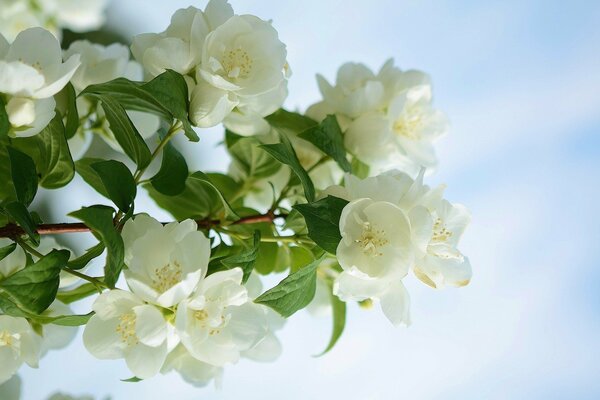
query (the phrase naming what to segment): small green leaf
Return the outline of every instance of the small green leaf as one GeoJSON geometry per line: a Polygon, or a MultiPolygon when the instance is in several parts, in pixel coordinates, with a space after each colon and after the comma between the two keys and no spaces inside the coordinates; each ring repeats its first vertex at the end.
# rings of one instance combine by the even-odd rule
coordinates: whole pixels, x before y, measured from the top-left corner
{"type": "Polygon", "coordinates": [[[66,114],[65,135],[67,139],[71,139],[76,133],[79,127],[79,118],[76,101],[77,97],[75,90],[72,84],[68,83],[63,90],[63,92],[66,96],[66,114]]]}
{"type": "Polygon", "coordinates": [[[142,89],[149,93],[170,112],[173,117],[181,121],[186,135],[190,141],[198,142],[199,138],[191,126],[188,119],[189,101],[187,84],[183,76],[173,70],[168,70],[142,86],[142,89]]]}
{"type": "Polygon", "coordinates": [[[299,134],[319,124],[310,118],[297,113],[291,112],[281,109],[266,117],[267,122],[276,130],[281,133],[294,136],[299,134]]]}
{"type": "Polygon", "coordinates": [[[368,165],[362,162],[357,158],[355,157],[352,161],[352,174],[361,179],[365,179],[369,176],[370,168],[368,165]]]}
{"type": "Polygon", "coordinates": [[[337,296],[333,294],[333,289],[331,283],[329,283],[329,290],[328,292],[330,297],[332,308],[332,320],[333,324],[331,337],[329,342],[327,346],[324,351],[317,355],[317,357],[325,354],[331,350],[335,345],[341,336],[344,330],[346,321],[346,303],[340,300],[337,296]]]}
{"type": "Polygon", "coordinates": [[[311,143],[336,161],[341,168],[346,172],[351,172],[352,170],[350,162],[346,159],[346,151],[344,146],[342,133],[336,118],[334,115],[328,115],[318,126],[310,128],[299,135],[299,137],[311,143]]]}
{"type": "Polygon", "coordinates": [[[168,196],[158,192],[150,183],[143,186],[148,191],[151,198],[155,200],[158,205],[169,212],[178,220],[183,220],[189,218],[196,219],[200,219],[223,214],[231,219],[237,219],[236,215],[229,205],[226,199],[231,198],[238,189],[238,184],[232,179],[226,175],[214,174],[205,174],[201,172],[197,172],[188,176],[186,183],[186,187],[183,192],[176,196],[168,196]]]}
{"type": "Polygon", "coordinates": [[[151,159],[151,154],[147,145],[130,119],[122,105],[115,99],[108,95],[93,95],[100,100],[111,130],[115,138],[125,153],[141,168],[147,167],[151,159]]]}
{"type": "Polygon", "coordinates": [[[83,158],[75,162],[75,167],[78,174],[82,177],[84,181],[99,193],[106,198],[110,198],[107,190],[102,180],[92,166],[94,164],[105,160],[97,158],[83,158]]]}
{"type": "Polygon", "coordinates": [[[98,293],[98,289],[94,284],[90,283],[86,283],[78,287],[67,291],[58,291],[56,298],[65,304],[69,304],[98,293]]]}
{"type": "Polygon", "coordinates": [[[317,266],[323,261],[323,256],[305,267],[296,272],[291,274],[277,285],[259,296],[254,302],[265,305],[273,309],[286,318],[308,305],[314,297],[316,289],[317,266]]]}
{"type": "Polygon", "coordinates": [[[85,325],[94,314],[94,312],[90,312],[90,313],[82,315],[64,315],[53,317],[51,321],[48,322],[55,325],[64,326],[68,326],[72,327],[85,325]]]}
{"type": "Polygon", "coordinates": [[[82,255],[76,258],[69,261],[68,263],[68,267],[73,270],[78,270],[84,268],[92,260],[100,256],[103,252],[105,248],[103,243],[99,243],[94,246],[90,248],[82,255]]]}
{"type": "Polygon", "coordinates": [[[280,134],[281,143],[261,145],[260,147],[264,149],[273,157],[280,162],[289,166],[299,179],[303,186],[306,199],[310,202],[314,201],[315,197],[315,189],[312,181],[305,169],[301,165],[293,148],[289,140],[284,134],[280,134]]]}
{"type": "Polygon", "coordinates": [[[127,379],[123,379],[121,380],[122,382],[133,383],[137,383],[143,381],[143,380],[144,379],[133,376],[135,377],[132,377],[127,379]]]}
{"type": "Polygon", "coordinates": [[[329,196],[318,201],[306,204],[298,204],[292,207],[300,212],[304,217],[308,228],[308,235],[316,244],[329,253],[334,254],[341,239],[341,235],[339,229],[339,222],[342,210],[349,202],[333,196],[329,196]]]}
{"type": "Polygon", "coordinates": [[[0,248],[0,261],[2,260],[11,254],[16,248],[17,244],[16,243],[12,243],[4,247],[0,248]]]}
{"type": "Polygon", "coordinates": [[[252,272],[257,259],[261,235],[259,230],[255,230],[253,240],[252,247],[248,251],[227,257],[221,260],[221,264],[227,269],[232,269],[237,267],[241,267],[244,273],[242,283],[246,283],[252,272]]]}
{"type": "Polygon", "coordinates": [[[4,209],[8,216],[14,220],[27,234],[34,243],[35,245],[39,245],[39,236],[36,231],[37,226],[32,216],[24,205],[18,202],[12,202],[5,205],[4,209]]]}
{"type": "Polygon", "coordinates": [[[162,163],[160,169],[156,175],[150,179],[152,187],[162,194],[169,196],[174,196],[183,192],[186,186],[186,180],[189,174],[188,166],[186,160],[176,148],[169,142],[163,149],[162,158],[162,163]]]}
{"type": "Polygon", "coordinates": [[[133,177],[129,169],[121,162],[114,160],[108,160],[92,163],[91,167],[98,175],[101,180],[110,200],[123,212],[128,212],[136,197],[137,187],[133,177]]]}
{"type": "Polygon", "coordinates": [[[276,160],[272,157],[265,150],[260,147],[261,142],[254,137],[243,137],[236,140],[228,148],[230,154],[236,167],[243,172],[243,177],[247,180],[264,178],[272,176],[278,172],[281,168],[281,163],[276,160]]]}
{"type": "Polygon", "coordinates": [[[102,241],[107,250],[106,262],[104,270],[106,285],[110,288],[114,288],[124,265],[124,244],[122,238],[115,228],[113,221],[114,210],[110,207],[98,205],[86,207],[71,213],[70,215],[84,222],[92,231],[97,238],[102,241]]]}
{"type": "Polygon", "coordinates": [[[37,192],[38,183],[38,179],[35,164],[31,157],[24,153],[10,146],[7,147],[11,171],[12,178],[18,201],[28,207],[32,202],[37,192]]]}
{"type": "Polygon", "coordinates": [[[52,250],[51,252],[34,263],[17,272],[0,282],[0,294],[5,295],[21,309],[35,314],[39,314],[46,310],[55,299],[59,284],[59,277],[61,269],[66,265],[71,253],[66,250],[52,250]]]}

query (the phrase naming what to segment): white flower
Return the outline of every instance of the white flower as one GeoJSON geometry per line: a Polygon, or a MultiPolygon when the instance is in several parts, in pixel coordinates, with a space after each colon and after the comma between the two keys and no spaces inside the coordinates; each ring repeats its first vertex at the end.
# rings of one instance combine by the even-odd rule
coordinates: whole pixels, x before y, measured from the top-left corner
{"type": "Polygon", "coordinates": [[[413,261],[413,252],[409,219],[402,209],[389,202],[362,198],[351,202],[343,209],[340,221],[340,231],[342,238],[336,250],[336,255],[343,270],[334,285],[334,293],[344,301],[355,300],[359,301],[372,298],[381,300],[384,312],[393,323],[398,324],[402,322],[408,323],[406,310],[407,304],[407,296],[401,281],[408,272],[413,261]],[[389,300],[389,296],[402,298],[402,302],[395,304],[389,300]]]}
{"type": "Polygon", "coordinates": [[[128,268],[125,272],[127,283],[133,292],[145,301],[165,307],[170,307],[175,305],[192,294],[199,282],[206,274],[210,255],[210,242],[203,234],[197,230],[197,224],[192,220],[170,223],[164,226],[159,222],[145,214],[141,214],[126,223],[122,233],[125,245],[125,262],[128,268]]]}
{"type": "Polygon", "coordinates": [[[0,92],[10,95],[38,99],[50,98],[64,88],[76,71],[80,64],[78,55],[73,55],[64,64],[59,42],[51,33],[41,28],[32,28],[19,33],[14,42],[10,44],[0,62],[0,92]]]}
{"type": "Polygon", "coordinates": [[[5,382],[13,376],[23,363],[27,363],[31,367],[37,368],[40,354],[40,350],[41,338],[33,330],[31,326],[25,318],[0,315],[0,383],[5,382]]]}
{"type": "Polygon", "coordinates": [[[465,286],[471,281],[472,271],[468,257],[464,256],[457,248],[460,239],[464,231],[470,222],[470,213],[465,207],[459,204],[451,204],[446,200],[442,199],[427,205],[430,209],[429,220],[424,216],[421,226],[432,225],[431,234],[426,243],[426,247],[422,246],[414,266],[414,273],[423,282],[435,288],[441,288],[447,285],[452,286],[465,286]]]}
{"type": "Polygon", "coordinates": [[[243,273],[239,267],[231,270],[217,272],[205,278],[200,284],[192,297],[182,302],[178,306],[175,325],[183,345],[194,358],[203,362],[216,366],[223,366],[228,363],[236,363],[244,352],[249,350],[261,343],[269,333],[269,328],[263,306],[252,303],[249,299],[247,289],[241,284],[243,273]]]}
{"type": "Polygon", "coordinates": [[[278,89],[286,78],[287,62],[285,45],[279,40],[277,32],[270,23],[250,15],[232,17],[207,35],[202,51],[201,62],[197,69],[196,76],[197,85],[191,94],[190,115],[193,122],[199,127],[210,127],[222,122],[236,106],[243,112],[247,110],[264,115],[263,107],[277,108],[281,103],[279,95],[263,97],[259,100],[255,98],[278,89]],[[267,102],[272,98],[273,102],[267,102]]]}
{"type": "Polygon", "coordinates": [[[372,172],[377,172],[392,167],[401,169],[416,175],[421,167],[433,167],[437,163],[433,146],[433,142],[448,129],[446,119],[442,113],[432,108],[431,84],[428,76],[422,72],[413,70],[403,71],[394,66],[393,60],[388,60],[376,75],[363,64],[348,63],[341,66],[338,72],[335,86],[330,85],[321,75],[317,77],[323,100],[309,107],[306,114],[320,121],[330,114],[335,114],[344,133],[344,143],[347,149],[360,160],[372,167],[372,172]]]}
{"type": "Polygon", "coordinates": [[[0,384],[0,398],[4,400],[21,400],[21,393],[22,381],[19,375],[14,374],[7,382],[0,384]]]}
{"type": "Polygon", "coordinates": [[[104,11],[108,3],[108,0],[39,0],[35,1],[23,0],[0,0],[0,34],[6,37],[9,41],[13,41],[20,32],[28,28],[41,27],[51,32],[56,38],[60,39],[63,27],[76,32],[82,32],[99,29],[105,21],[104,11]]]}
{"type": "Polygon", "coordinates": [[[96,314],[87,323],[83,336],[84,344],[87,350],[96,357],[102,359],[113,359],[124,358],[129,369],[138,377],[143,379],[151,377],[159,372],[167,356],[167,323],[158,307],[146,304],[134,294],[121,290],[111,290],[100,295],[94,303],[93,308],[96,314]]]}
{"type": "Polygon", "coordinates": [[[140,62],[151,77],[159,75],[167,69],[171,69],[184,75],[189,73],[201,62],[201,54],[206,36],[217,27],[233,16],[233,10],[226,0],[210,0],[204,11],[193,7],[177,10],[172,17],[169,27],[163,32],[159,34],[149,33],[135,36],[131,48],[134,57],[140,62]]]}
{"type": "Polygon", "coordinates": [[[99,29],[105,23],[105,10],[108,4],[108,0],[39,0],[41,6],[43,10],[44,14],[48,16],[48,23],[51,21],[61,28],[65,28],[75,32],[85,32],[99,29]]]}
{"type": "Polygon", "coordinates": [[[61,90],[68,82],[79,66],[79,55],[73,55],[63,64],[59,42],[51,33],[41,28],[31,28],[18,34],[14,42],[9,45],[0,35],[0,92],[8,96],[6,110],[12,127],[10,132],[10,136],[26,137],[36,135],[44,129],[55,115],[54,109],[56,104],[53,96],[61,90]]]}
{"type": "MultiPolygon", "coordinates": [[[[117,78],[122,77],[135,81],[143,80],[143,70],[137,62],[130,60],[129,50],[126,46],[116,43],[109,46],[105,46],[82,40],[74,42],[65,53],[65,58],[78,53],[81,58],[81,65],[70,81],[78,94],[90,85],[107,82],[117,78]]],[[[160,121],[157,116],[142,112],[128,110],[128,115],[144,139],[150,138],[158,129],[160,121]]],[[[75,159],[80,158],[87,150],[91,144],[92,134],[89,126],[82,126],[75,136],[69,140],[70,149],[75,159]]],[[[99,135],[108,144],[117,151],[123,151],[110,129],[108,122],[104,119],[103,130],[99,135]]],[[[84,98],[77,98],[77,104],[79,115],[88,115],[92,106],[91,102],[84,98]]],[[[95,113],[98,118],[104,117],[103,109],[99,108],[95,113]]]]}
{"type": "Polygon", "coordinates": [[[404,90],[393,99],[388,110],[388,118],[391,123],[391,131],[393,135],[393,142],[397,149],[399,166],[406,165],[409,169],[412,165],[413,170],[423,167],[434,167],[437,162],[433,145],[435,140],[448,131],[448,123],[444,114],[432,108],[432,93],[430,84],[424,84],[404,90]]]}

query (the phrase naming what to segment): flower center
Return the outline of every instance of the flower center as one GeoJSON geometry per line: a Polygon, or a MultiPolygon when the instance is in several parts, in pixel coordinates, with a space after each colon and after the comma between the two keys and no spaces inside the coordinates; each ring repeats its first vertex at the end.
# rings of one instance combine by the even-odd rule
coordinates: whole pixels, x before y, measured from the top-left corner
{"type": "Polygon", "coordinates": [[[120,334],[121,338],[121,341],[129,346],[138,344],[139,342],[135,332],[136,318],[136,314],[132,313],[120,315],[119,318],[119,323],[116,328],[116,332],[120,334]]]}
{"type": "Polygon", "coordinates": [[[437,218],[433,226],[433,232],[432,241],[437,242],[443,242],[447,241],[451,236],[452,238],[453,233],[447,229],[444,223],[441,218],[437,218]]]}
{"type": "Polygon", "coordinates": [[[181,282],[183,273],[181,266],[176,260],[167,264],[162,267],[156,268],[154,272],[154,276],[152,280],[153,286],[156,290],[162,293],[166,291],[178,283],[181,282]]]}
{"type": "Polygon", "coordinates": [[[0,333],[0,347],[6,346],[13,347],[15,343],[15,339],[19,339],[17,338],[16,338],[7,331],[3,331],[1,332],[0,333]]]}
{"type": "Polygon", "coordinates": [[[380,256],[384,254],[380,251],[382,247],[388,244],[389,242],[386,237],[385,231],[381,229],[377,229],[369,222],[363,222],[363,230],[360,238],[355,240],[355,243],[359,244],[362,248],[364,254],[373,257],[380,256]]]}
{"type": "Polygon", "coordinates": [[[210,335],[216,335],[220,333],[222,329],[226,326],[230,318],[229,316],[224,316],[221,312],[220,315],[211,317],[206,310],[196,310],[193,315],[198,322],[201,328],[208,329],[210,335]]]}
{"type": "Polygon", "coordinates": [[[422,113],[418,110],[413,107],[407,110],[406,114],[402,115],[394,122],[393,127],[394,132],[398,135],[412,140],[416,140],[420,139],[419,130],[422,125],[423,121],[422,113]]]}
{"type": "Polygon", "coordinates": [[[247,52],[240,47],[233,49],[225,52],[221,63],[228,77],[236,79],[239,78],[243,79],[248,77],[252,71],[253,61],[247,52]]]}

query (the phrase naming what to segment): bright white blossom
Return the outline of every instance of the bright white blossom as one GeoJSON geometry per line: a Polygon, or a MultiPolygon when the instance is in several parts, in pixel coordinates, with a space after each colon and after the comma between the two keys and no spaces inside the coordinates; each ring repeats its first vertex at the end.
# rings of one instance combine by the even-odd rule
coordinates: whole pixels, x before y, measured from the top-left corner
{"type": "Polygon", "coordinates": [[[217,272],[205,278],[201,283],[193,296],[179,304],[176,319],[176,327],[182,343],[191,355],[195,358],[206,363],[217,366],[223,366],[229,363],[236,363],[243,352],[249,350],[261,342],[268,333],[268,324],[263,310],[263,306],[252,303],[248,295],[247,289],[241,284],[243,273],[239,267],[232,270],[217,272]]]}
{"type": "Polygon", "coordinates": [[[54,116],[55,103],[53,96],[65,87],[80,65],[79,55],[73,55],[63,63],[62,53],[58,42],[52,34],[42,28],[31,28],[18,34],[13,43],[9,45],[4,38],[0,35],[0,93],[7,95],[6,110],[12,128],[9,133],[13,136],[26,137],[38,134],[50,121],[54,116]]]}
{"type": "Polygon", "coordinates": [[[286,85],[287,52],[284,44],[279,40],[277,32],[270,23],[252,15],[233,16],[207,36],[202,51],[201,62],[196,72],[196,86],[191,95],[190,114],[192,120],[197,126],[206,127],[213,126],[221,122],[237,107],[242,114],[268,115],[280,107],[282,100],[282,85],[286,85]]]}
{"type": "Polygon", "coordinates": [[[202,278],[206,275],[210,253],[210,242],[203,233],[198,231],[196,222],[188,219],[182,222],[173,222],[164,226],[159,222],[145,214],[141,214],[126,223],[123,229],[123,238],[125,245],[125,262],[128,268],[125,272],[127,283],[133,292],[143,300],[164,307],[170,307],[175,305],[190,296],[202,278]]]}
{"type": "Polygon", "coordinates": [[[104,12],[109,0],[35,0],[0,0],[0,34],[12,42],[21,31],[29,28],[40,27],[47,29],[60,40],[63,27],[76,32],[84,32],[98,29],[104,24],[105,18],[104,12]]]}
{"type": "Polygon", "coordinates": [[[40,354],[41,337],[34,332],[28,321],[24,318],[5,315],[0,315],[0,384],[11,378],[17,371],[23,363],[27,363],[31,367],[37,368],[40,354]]]}
{"type": "Polygon", "coordinates": [[[372,167],[375,172],[391,167],[399,168],[416,176],[421,167],[434,167],[437,163],[433,146],[434,141],[447,131],[447,121],[444,115],[432,107],[432,91],[429,77],[422,72],[413,70],[402,71],[393,65],[393,60],[388,60],[376,75],[363,64],[348,63],[341,66],[338,72],[335,86],[330,85],[320,74],[317,79],[324,100],[315,104],[307,109],[307,115],[320,121],[330,114],[336,115],[345,134],[344,139],[345,145],[350,152],[372,167]]]}
{"type": "MultiPolygon", "coordinates": [[[[92,43],[85,40],[81,40],[72,43],[64,53],[66,58],[76,54],[80,55],[81,65],[71,80],[77,94],[81,92],[90,85],[103,83],[122,77],[135,81],[143,81],[143,71],[140,64],[130,59],[129,49],[125,46],[117,43],[107,46],[92,43]]],[[[143,112],[128,110],[127,113],[142,137],[146,139],[155,134],[159,127],[160,121],[157,116],[143,112]]],[[[75,136],[69,140],[70,149],[75,159],[80,158],[86,152],[90,145],[93,137],[91,126],[82,125],[75,136]]],[[[116,151],[123,151],[110,129],[108,122],[105,119],[101,130],[95,129],[99,136],[116,151]]],[[[81,96],[77,100],[78,115],[86,115],[93,114],[91,107],[95,104],[81,96]]],[[[97,118],[103,119],[104,115],[102,108],[97,108],[95,112],[97,118]]]]}
{"type": "Polygon", "coordinates": [[[144,379],[156,375],[162,367],[167,355],[167,338],[168,330],[167,323],[160,310],[156,307],[145,303],[133,293],[121,290],[111,290],[100,295],[94,303],[93,308],[96,314],[91,318],[87,324],[83,335],[84,345],[91,354],[100,359],[115,359],[124,358],[129,369],[138,377],[144,379]]]}
{"type": "Polygon", "coordinates": [[[233,10],[226,0],[210,0],[204,11],[191,7],[177,10],[172,17],[169,27],[163,32],[158,34],[148,33],[135,36],[131,47],[134,57],[141,63],[148,74],[152,77],[159,75],[169,68],[184,75],[193,71],[201,63],[201,54],[206,36],[213,30],[233,16],[233,10]]]}

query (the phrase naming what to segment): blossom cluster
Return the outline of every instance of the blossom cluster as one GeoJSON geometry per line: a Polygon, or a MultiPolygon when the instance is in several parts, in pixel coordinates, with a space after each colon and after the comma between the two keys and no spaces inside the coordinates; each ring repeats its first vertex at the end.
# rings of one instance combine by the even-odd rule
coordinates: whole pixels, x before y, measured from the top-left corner
{"type": "Polygon", "coordinates": [[[70,0],[0,1],[0,21],[28,12],[37,19],[19,26],[38,26],[0,36],[0,331],[0,383],[12,378],[23,363],[35,367],[47,350],[66,346],[77,332],[72,326],[84,325],[83,342],[89,353],[100,359],[123,359],[136,380],[176,371],[189,383],[201,386],[220,381],[225,367],[243,358],[272,362],[283,351],[275,333],[287,317],[304,308],[333,310],[334,328],[326,352],[336,344],[344,327],[347,304],[377,302],[392,325],[410,324],[410,299],[404,283],[410,273],[431,288],[467,286],[472,276],[470,261],[457,247],[471,217],[468,209],[444,199],[444,186],[428,187],[424,176],[437,165],[433,142],[448,128],[446,117],[432,106],[432,84],[425,72],[398,69],[390,59],[376,74],[363,64],[342,64],[334,86],[318,74],[317,81],[323,98],[303,114],[282,109],[291,72],[286,49],[272,23],[251,15],[236,15],[227,0],[210,0],[203,10],[193,7],[177,10],[164,32],[137,34],[129,47],[119,43],[103,45],[80,38],[62,50],[57,29],[95,29],[102,21],[103,0],[69,8],[70,0]],[[36,198],[38,186],[60,190],[77,174],[105,200],[70,213],[79,223],[44,224],[36,198]],[[209,127],[225,126],[223,145],[232,159],[227,172],[192,171],[172,138],[181,132],[192,142],[209,127]],[[91,231],[98,243],[78,257],[46,234],[91,231]],[[143,189],[161,210],[172,215],[174,222],[161,222],[136,208],[136,197],[143,189]],[[74,315],[67,304],[96,295],[90,314],[74,315]],[[97,136],[117,153],[99,158],[88,156],[97,136]],[[260,275],[285,272],[286,278],[263,293],[260,275]],[[88,275],[95,258],[104,260],[103,277],[88,275]]]}
{"type": "Polygon", "coordinates": [[[116,289],[101,294],[93,304],[95,314],[86,325],[83,337],[86,348],[95,356],[102,359],[124,358],[129,368],[136,377],[143,379],[149,378],[160,372],[178,371],[184,379],[194,384],[201,385],[221,376],[223,365],[237,362],[242,356],[257,360],[271,360],[278,357],[281,348],[272,331],[277,325],[266,307],[253,303],[247,287],[242,284],[243,272],[240,267],[207,275],[211,244],[192,219],[163,225],[145,213],[125,223],[123,231],[127,269],[125,276],[130,291],[116,289]]]}

